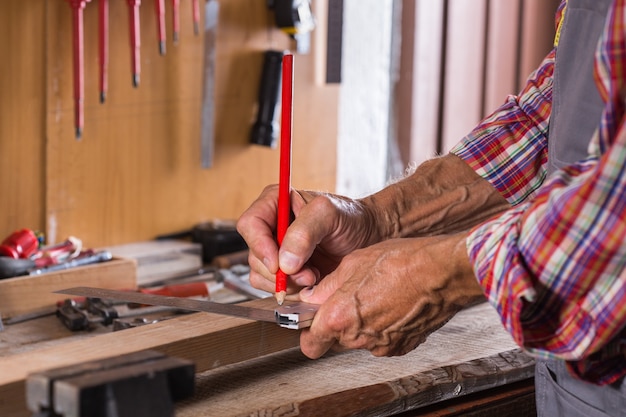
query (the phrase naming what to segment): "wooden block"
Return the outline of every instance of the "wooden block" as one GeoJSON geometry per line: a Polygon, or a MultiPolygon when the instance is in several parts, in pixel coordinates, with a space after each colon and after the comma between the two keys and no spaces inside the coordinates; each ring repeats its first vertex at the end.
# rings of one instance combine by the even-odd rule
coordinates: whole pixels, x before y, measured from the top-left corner
{"type": "Polygon", "coordinates": [[[4,319],[23,314],[29,313],[54,306],[57,301],[65,299],[68,295],[56,294],[52,293],[58,290],[76,286],[90,286],[113,289],[127,289],[136,287],[136,264],[133,260],[114,257],[111,261],[74,268],[62,271],[34,276],[23,276],[0,280],[0,313],[4,319]]]}
{"type": "MultiPolygon", "coordinates": [[[[154,324],[96,336],[0,358],[0,417],[26,417],[30,415],[27,411],[24,387],[27,375],[60,367],[69,366],[89,361],[105,359],[120,355],[154,349],[167,355],[189,360],[195,363],[198,372],[235,363],[281,351],[298,346],[300,332],[282,328],[273,323],[259,322],[207,313],[195,313],[154,324]]],[[[245,304],[274,310],[276,304],[274,298],[251,301],[245,304]]]]}

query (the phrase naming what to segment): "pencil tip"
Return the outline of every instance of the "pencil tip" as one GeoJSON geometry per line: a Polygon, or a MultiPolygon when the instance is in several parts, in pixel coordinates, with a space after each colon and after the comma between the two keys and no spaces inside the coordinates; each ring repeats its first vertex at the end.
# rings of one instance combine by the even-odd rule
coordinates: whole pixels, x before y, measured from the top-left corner
{"type": "Polygon", "coordinates": [[[196,35],[196,37],[199,33],[199,23],[194,21],[193,27],[194,29],[194,35],[196,35]]]}
{"type": "Polygon", "coordinates": [[[174,32],[173,35],[173,40],[174,44],[177,44],[179,39],[179,35],[178,32],[174,32]]]}
{"type": "Polygon", "coordinates": [[[285,291],[281,291],[275,294],[275,295],[278,305],[282,305],[284,302],[286,296],[286,292],[285,291]]]}
{"type": "Polygon", "coordinates": [[[76,140],[80,140],[82,137],[82,128],[77,126],[75,130],[75,134],[76,140]]]}
{"type": "Polygon", "coordinates": [[[100,102],[101,104],[105,102],[106,100],[106,92],[102,91],[100,94],[100,102]]]}
{"type": "Polygon", "coordinates": [[[140,79],[139,74],[133,74],[133,85],[135,88],[139,86],[139,81],[140,79]]]}
{"type": "Polygon", "coordinates": [[[159,44],[159,51],[162,56],[166,54],[166,45],[165,41],[160,41],[159,44]]]}

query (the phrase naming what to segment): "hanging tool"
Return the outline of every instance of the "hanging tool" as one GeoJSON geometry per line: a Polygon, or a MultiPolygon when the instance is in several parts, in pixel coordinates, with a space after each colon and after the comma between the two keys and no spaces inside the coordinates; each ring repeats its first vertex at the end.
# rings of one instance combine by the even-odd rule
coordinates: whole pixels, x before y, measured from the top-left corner
{"type": "Polygon", "coordinates": [[[105,103],[108,87],[108,74],[109,52],[109,4],[108,0],[99,0],[99,54],[100,76],[100,102],[105,103]]]}
{"type": "Polygon", "coordinates": [[[215,100],[214,91],[215,77],[216,35],[219,13],[219,4],[217,0],[208,0],[205,5],[204,58],[204,67],[202,109],[201,120],[201,162],[202,168],[210,168],[213,164],[215,125],[215,100]]]}
{"type": "Polygon", "coordinates": [[[277,308],[273,311],[236,304],[221,304],[215,302],[139,293],[110,290],[100,288],[82,287],[75,287],[57,291],[56,293],[106,299],[118,300],[140,304],[176,307],[184,310],[199,311],[227,315],[252,320],[274,322],[280,326],[291,329],[298,329],[309,327],[319,306],[301,302],[285,304],[277,308]]]}
{"type": "Polygon", "coordinates": [[[264,58],[258,97],[258,107],[256,120],[252,128],[250,141],[251,143],[270,147],[274,148],[278,135],[278,124],[277,119],[278,113],[277,109],[280,104],[279,93],[281,82],[281,75],[282,71],[281,66],[283,55],[281,51],[268,50],[264,54],[264,58]]]}
{"type": "Polygon", "coordinates": [[[301,54],[305,54],[309,52],[310,48],[310,33],[315,27],[315,20],[311,9],[310,0],[269,0],[268,3],[270,8],[274,9],[276,25],[296,41],[296,51],[301,54]]]}
{"type": "Polygon", "coordinates": [[[173,41],[176,46],[178,42],[180,30],[180,17],[179,13],[180,5],[180,0],[172,0],[172,13],[173,41]]]}
{"type": "Polygon", "coordinates": [[[27,408],[38,417],[135,417],[139,416],[162,417],[173,417],[175,412],[173,403],[191,396],[194,392],[195,378],[195,365],[190,361],[167,356],[155,351],[143,351],[135,353],[87,362],[81,364],[52,369],[29,375],[25,384],[27,408]]]}
{"type": "Polygon", "coordinates": [[[199,0],[192,0],[192,16],[193,20],[194,34],[197,35],[199,34],[200,16],[200,11],[199,0]]]}
{"type": "Polygon", "coordinates": [[[131,52],[132,83],[134,87],[138,87],[140,79],[140,24],[139,8],[142,0],[127,0],[129,11],[130,40],[131,52]]]}
{"type": "Polygon", "coordinates": [[[165,7],[164,0],[155,0],[156,11],[157,17],[157,31],[159,51],[160,55],[165,55],[166,51],[166,37],[165,14],[165,7]]]}
{"type": "Polygon", "coordinates": [[[74,89],[74,111],[75,133],[76,139],[81,139],[84,125],[84,41],[83,12],[87,2],[91,0],[67,0],[72,10],[72,20],[73,30],[72,34],[73,40],[73,67],[74,89]]]}

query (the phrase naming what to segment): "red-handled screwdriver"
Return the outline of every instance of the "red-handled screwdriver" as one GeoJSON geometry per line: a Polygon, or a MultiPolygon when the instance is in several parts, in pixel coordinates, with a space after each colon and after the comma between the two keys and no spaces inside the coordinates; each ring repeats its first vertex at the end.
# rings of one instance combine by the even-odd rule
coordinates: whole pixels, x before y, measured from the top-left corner
{"type": "Polygon", "coordinates": [[[164,0],[155,0],[155,6],[157,17],[157,33],[158,39],[159,51],[161,55],[165,55],[166,51],[166,37],[165,14],[165,9],[164,0]]]}
{"type": "Polygon", "coordinates": [[[180,26],[180,19],[179,14],[180,0],[172,0],[172,7],[173,29],[173,40],[174,44],[177,44],[179,38],[180,26]]]}
{"type": "Polygon", "coordinates": [[[100,102],[105,103],[108,86],[108,72],[109,50],[109,41],[108,37],[109,33],[109,0],[99,0],[99,53],[100,75],[100,102]]]}
{"type": "Polygon", "coordinates": [[[199,34],[200,16],[200,9],[199,0],[192,0],[192,8],[193,20],[194,34],[197,35],[199,34]]]}
{"type": "Polygon", "coordinates": [[[72,9],[73,41],[74,100],[74,110],[75,128],[76,140],[81,138],[84,125],[84,50],[83,27],[83,11],[86,5],[89,0],[67,0],[72,9]]]}
{"type": "Polygon", "coordinates": [[[130,38],[131,54],[132,76],[132,80],[134,87],[138,87],[140,78],[140,25],[139,8],[142,0],[127,0],[129,8],[130,38]]]}

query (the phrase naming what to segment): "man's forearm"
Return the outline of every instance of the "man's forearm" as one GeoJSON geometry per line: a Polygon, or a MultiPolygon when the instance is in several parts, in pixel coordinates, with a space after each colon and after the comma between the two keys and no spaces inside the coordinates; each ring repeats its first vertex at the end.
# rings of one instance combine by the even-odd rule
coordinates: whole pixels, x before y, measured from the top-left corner
{"type": "Polygon", "coordinates": [[[474,172],[463,160],[451,154],[427,161],[420,165],[414,173],[398,182],[376,193],[360,200],[376,220],[380,240],[392,238],[416,236],[425,236],[458,232],[467,229],[488,219],[510,207],[508,203],[491,184],[474,172]]]}

